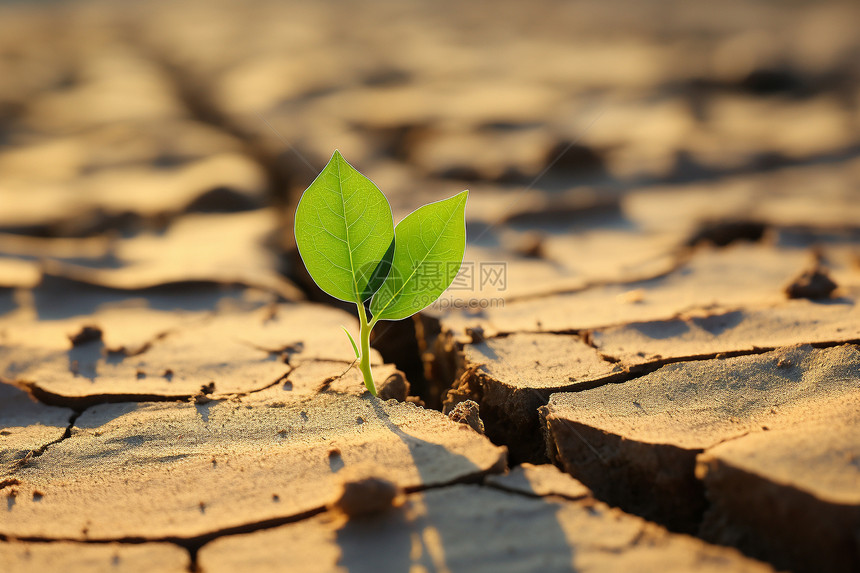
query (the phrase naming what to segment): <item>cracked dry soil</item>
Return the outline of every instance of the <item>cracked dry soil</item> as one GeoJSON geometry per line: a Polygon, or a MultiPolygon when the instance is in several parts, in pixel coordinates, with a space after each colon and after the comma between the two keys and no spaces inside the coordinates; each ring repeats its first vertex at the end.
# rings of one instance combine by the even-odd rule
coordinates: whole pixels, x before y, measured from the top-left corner
{"type": "Polygon", "coordinates": [[[613,2],[338,3],[159,1],[119,4],[84,0],[50,3],[0,2],[0,373],[0,571],[190,572],[733,571],[851,572],[860,570],[860,102],[856,2],[613,2]],[[439,303],[407,321],[379,325],[371,360],[385,400],[367,394],[340,326],[357,329],[356,317],[314,288],[295,253],[291,227],[295,201],[336,146],[388,194],[397,220],[421,204],[470,188],[464,271],[439,303]]]}

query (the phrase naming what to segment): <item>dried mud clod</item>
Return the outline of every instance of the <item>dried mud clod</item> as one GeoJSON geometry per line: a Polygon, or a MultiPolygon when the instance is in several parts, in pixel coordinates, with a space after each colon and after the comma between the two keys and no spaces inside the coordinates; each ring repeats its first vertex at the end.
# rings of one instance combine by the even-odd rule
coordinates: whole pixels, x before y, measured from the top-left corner
{"type": "Polygon", "coordinates": [[[708,541],[736,546],[747,554],[770,562],[780,569],[802,572],[833,571],[857,571],[860,567],[860,546],[856,534],[860,519],[860,491],[858,487],[860,444],[856,438],[860,429],[860,396],[855,392],[853,396],[843,396],[829,404],[817,406],[812,414],[787,426],[775,425],[770,431],[754,433],[718,445],[698,457],[695,474],[703,481],[710,504],[698,534],[708,541]]]}
{"type": "Polygon", "coordinates": [[[526,258],[538,259],[542,259],[546,258],[546,248],[544,235],[540,233],[527,233],[515,247],[515,252],[520,255],[526,258]]]}
{"type": "Polygon", "coordinates": [[[76,333],[68,337],[73,347],[81,346],[88,343],[102,340],[103,332],[98,326],[85,325],[76,333]]]}
{"type": "Polygon", "coordinates": [[[604,152],[599,149],[578,143],[574,141],[563,140],[558,142],[547,150],[545,160],[547,167],[563,173],[590,174],[600,173],[606,170],[606,161],[604,152]]]}
{"type": "Polygon", "coordinates": [[[813,269],[805,271],[790,283],[785,290],[786,295],[791,299],[804,298],[813,300],[829,298],[838,285],[830,278],[824,269],[817,267],[813,269]]]}
{"type": "Polygon", "coordinates": [[[401,402],[406,401],[410,391],[410,385],[405,376],[400,372],[394,372],[379,384],[378,393],[379,398],[386,400],[393,399],[401,402]]]}
{"type": "Polygon", "coordinates": [[[705,223],[687,240],[686,245],[690,247],[694,247],[704,244],[709,244],[720,247],[724,247],[737,241],[759,242],[763,237],[767,227],[764,223],[757,221],[745,221],[736,220],[732,221],[718,221],[705,223]]]}
{"type": "Polygon", "coordinates": [[[354,517],[379,513],[383,512],[402,503],[403,495],[402,489],[396,484],[378,475],[366,475],[362,477],[356,477],[345,479],[337,499],[331,504],[331,508],[349,517],[354,517]]]}
{"type": "Polygon", "coordinates": [[[20,480],[16,478],[5,478],[0,480],[0,490],[7,488],[11,488],[21,484],[20,480]]]}
{"type": "MultiPolygon", "coordinates": [[[[341,514],[354,515],[395,505],[399,489],[414,490],[483,476],[504,469],[507,453],[484,438],[453,423],[441,414],[391,400],[382,401],[365,394],[306,394],[269,398],[257,392],[234,400],[218,400],[204,406],[183,402],[102,404],[83,411],[65,440],[55,433],[15,437],[17,452],[54,441],[32,464],[20,468],[0,458],[0,476],[8,475],[23,482],[12,512],[4,513],[1,534],[18,537],[87,540],[200,538],[260,521],[285,522],[320,510],[340,498],[341,514]],[[240,509],[228,498],[212,492],[234,491],[245,500],[240,509]],[[35,489],[49,494],[37,504],[29,499],[35,489]],[[382,477],[391,484],[365,480],[382,477]],[[71,490],[58,484],[75,482],[71,490]]],[[[59,410],[62,433],[68,427],[70,411],[35,404],[43,414],[59,410]]],[[[10,488],[0,490],[0,503],[11,504],[5,494],[10,488]]]]}
{"type": "MultiPolygon", "coordinates": [[[[736,504],[746,493],[739,487],[719,485],[715,480],[722,474],[711,472],[712,479],[702,481],[701,461],[722,452],[733,452],[732,464],[749,469],[751,464],[737,451],[763,465],[762,491],[781,483],[792,483],[802,490],[801,473],[806,471],[807,491],[832,495],[836,488],[821,486],[828,479],[840,484],[856,478],[851,442],[837,442],[850,432],[834,432],[833,447],[808,437],[801,448],[780,442],[803,432],[792,429],[801,422],[821,418],[836,428],[836,405],[849,403],[855,408],[860,395],[860,382],[856,374],[860,356],[856,345],[847,344],[828,348],[814,348],[809,345],[777,349],[768,353],[671,364],[620,385],[611,384],[583,392],[556,392],[541,411],[549,457],[592,490],[599,499],[678,531],[698,533],[707,509],[712,508],[709,530],[725,544],[740,545],[730,534],[752,514],[774,515],[775,507],[764,502],[753,512],[751,498],[736,504]],[[773,457],[766,464],[760,461],[766,452],[773,457]],[[797,463],[805,454],[812,458],[806,463],[797,463]],[[781,455],[775,448],[782,443],[781,455]]],[[[777,545],[778,529],[768,525],[748,528],[743,538],[757,544],[756,555],[774,555],[765,545],[777,545]]],[[[786,501],[779,505],[786,515],[803,507],[786,501]]],[[[815,543],[803,542],[809,554],[817,552],[815,543]]],[[[799,536],[792,542],[778,541],[787,547],[801,543],[799,536]]],[[[816,511],[801,520],[814,521],[816,511]]]]}
{"type": "Polygon", "coordinates": [[[447,414],[450,419],[456,422],[467,425],[480,434],[484,434],[484,425],[479,414],[479,404],[472,400],[466,400],[456,404],[447,414]]]}
{"type": "Polygon", "coordinates": [[[458,377],[446,392],[442,409],[443,413],[448,414],[460,403],[466,401],[471,401],[480,404],[482,397],[482,390],[480,382],[485,373],[481,371],[483,365],[479,364],[472,364],[458,377]]]}
{"type": "Polygon", "coordinates": [[[470,337],[472,344],[478,344],[485,341],[485,336],[484,329],[480,326],[477,325],[473,327],[468,327],[465,329],[466,335],[470,337]]]}

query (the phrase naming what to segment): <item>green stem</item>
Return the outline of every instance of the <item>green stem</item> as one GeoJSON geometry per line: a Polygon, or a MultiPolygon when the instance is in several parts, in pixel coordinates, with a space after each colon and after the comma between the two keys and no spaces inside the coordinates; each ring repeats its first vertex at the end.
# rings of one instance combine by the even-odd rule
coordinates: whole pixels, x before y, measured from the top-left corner
{"type": "Polygon", "coordinates": [[[369,340],[371,331],[376,322],[374,318],[369,324],[363,303],[357,303],[360,322],[360,363],[359,367],[363,375],[365,385],[373,396],[378,396],[373,379],[370,363],[370,344],[369,340]]]}

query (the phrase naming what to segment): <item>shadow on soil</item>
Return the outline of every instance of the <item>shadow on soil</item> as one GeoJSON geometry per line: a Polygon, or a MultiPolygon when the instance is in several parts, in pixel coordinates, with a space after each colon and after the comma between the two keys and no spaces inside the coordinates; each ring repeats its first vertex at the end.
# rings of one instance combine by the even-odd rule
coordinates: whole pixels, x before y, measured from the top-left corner
{"type": "MultiPolygon", "coordinates": [[[[504,493],[493,488],[478,486],[431,489],[421,496],[411,495],[402,507],[379,515],[350,519],[337,532],[336,541],[342,551],[339,565],[351,573],[408,572],[419,566],[429,572],[470,572],[476,563],[498,562],[500,571],[514,570],[539,557],[542,547],[553,548],[552,560],[560,565],[560,570],[572,570],[573,551],[556,517],[559,506],[536,497],[527,501],[535,506],[523,514],[520,494],[504,493]],[[558,551],[567,546],[569,551],[558,551]],[[514,504],[511,496],[518,498],[514,504]]],[[[411,435],[392,423],[379,403],[374,400],[374,407],[378,416],[409,449],[423,482],[433,485],[433,460],[437,447],[441,456],[456,457],[456,464],[470,465],[473,471],[459,481],[463,483],[479,483],[484,473],[468,459],[444,448],[411,435]]]]}

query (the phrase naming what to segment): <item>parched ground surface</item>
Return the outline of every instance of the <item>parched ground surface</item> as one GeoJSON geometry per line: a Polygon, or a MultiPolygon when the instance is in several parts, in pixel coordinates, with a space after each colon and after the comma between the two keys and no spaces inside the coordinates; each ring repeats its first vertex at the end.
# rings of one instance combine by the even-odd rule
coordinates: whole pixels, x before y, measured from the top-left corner
{"type": "Polygon", "coordinates": [[[0,571],[23,571],[512,571],[860,571],[860,44],[857,2],[480,2],[182,2],[0,2],[0,571]],[[396,220],[422,204],[469,189],[467,253],[461,273],[439,302],[410,320],[378,326],[372,359],[383,400],[366,393],[341,326],[357,331],[354,314],[313,287],[294,250],[291,226],[296,200],[336,147],[390,197],[396,220]]]}

